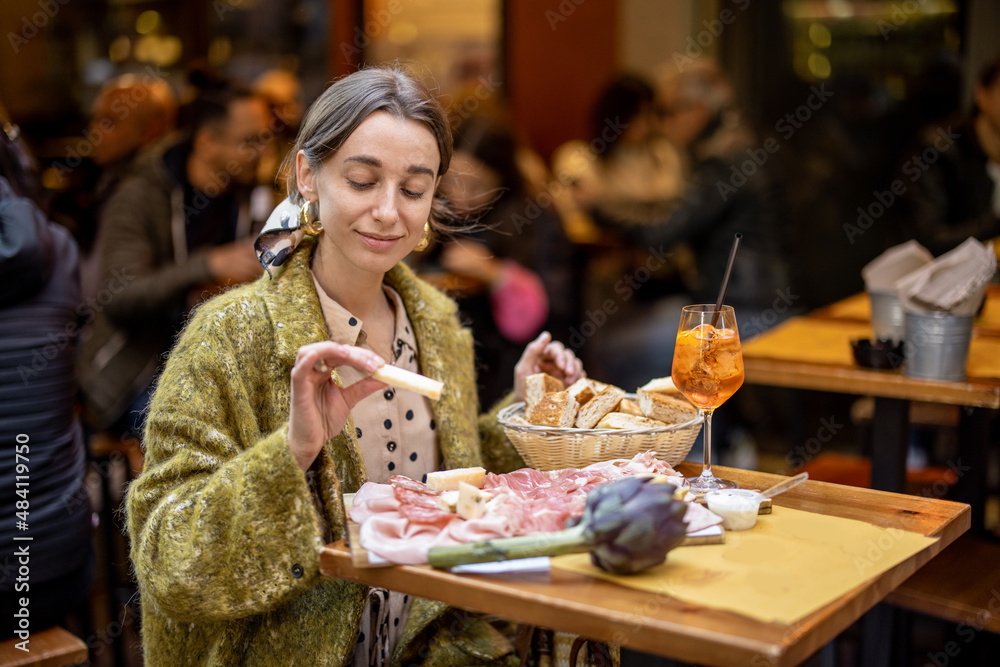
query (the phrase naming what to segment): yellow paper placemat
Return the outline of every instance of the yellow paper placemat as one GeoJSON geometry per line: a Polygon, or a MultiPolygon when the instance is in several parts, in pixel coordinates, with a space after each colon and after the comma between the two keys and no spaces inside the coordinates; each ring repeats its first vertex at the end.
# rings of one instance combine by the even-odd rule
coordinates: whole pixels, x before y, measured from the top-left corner
{"type": "Polygon", "coordinates": [[[853,296],[825,307],[823,308],[825,317],[853,320],[869,321],[871,312],[870,298],[867,293],[862,292],[853,296]]]}
{"type": "Polygon", "coordinates": [[[731,611],[766,622],[791,624],[918,552],[938,539],[895,529],[885,529],[860,521],[827,516],[776,506],[771,515],[760,515],[756,527],[747,531],[727,532],[725,544],[676,548],[670,552],[665,563],[640,574],[629,576],[616,576],[594,567],[586,553],[552,558],[551,566],[609,580],[622,585],[672,597],[703,606],[731,611]]]}
{"type": "Polygon", "coordinates": [[[850,342],[851,338],[871,338],[871,327],[867,323],[801,318],[794,318],[743,344],[743,356],[751,356],[808,362],[852,365],[854,362],[850,342]]]}
{"type": "MultiPolygon", "coordinates": [[[[795,361],[807,363],[821,363],[847,365],[855,365],[850,344],[851,339],[871,337],[870,324],[858,322],[804,318],[794,318],[744,343],[743,356],[795,361]]],[[[971,341],[967,369],[970,378],[1000,378],[1000,337],[974,335],[971,341]]]]}
{"type": "Polygon", "coordinates": [[[1000,338],[996,337],[974,335],[970,344],[967,372],[971,378],[1000,378],[1000,338]]]}

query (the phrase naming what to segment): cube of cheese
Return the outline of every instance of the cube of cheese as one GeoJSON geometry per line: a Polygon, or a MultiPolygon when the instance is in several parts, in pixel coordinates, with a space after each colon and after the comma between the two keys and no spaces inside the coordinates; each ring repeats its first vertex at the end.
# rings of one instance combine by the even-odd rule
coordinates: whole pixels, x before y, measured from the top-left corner
{"type": "Polygon", "coordinates": [[[451,491],[446,491],[442,492],[437,501],[438,507],[444,511],[455,512],[459,496],[459,493],[456,489],[451,491]]]}
{"type": "Polygon", "coordinates": [[[485,514],[486,508],[486,503],[490,496],[489,494],[474,486],[463,481],[460,481],[458,491],[459,496],[456,506],[456,513],[465,520],[481,518],[485,514]]]}
{"type": "Polygon", "coordinates": [[[481,467],[469,467],[428,473],[426,483],[430,490],[437,492],[452,490],[458,490],[460,482],[465,482],[477,488],[482,488],[485,480],[486,470],[481,467]]]}

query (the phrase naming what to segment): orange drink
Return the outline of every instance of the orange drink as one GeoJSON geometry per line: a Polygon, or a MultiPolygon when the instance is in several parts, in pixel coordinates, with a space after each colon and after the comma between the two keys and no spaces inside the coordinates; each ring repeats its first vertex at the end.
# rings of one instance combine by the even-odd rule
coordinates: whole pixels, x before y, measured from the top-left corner
{"type": "Polygon", "coordinates": [[[744,371],[739,336],[733,329],[716,328],[707,323],[685,331],[678,332],[671,376],[676,387],[696,406],[703,409],[713,409],[718,407],[734,394],[744,381],[744,371]]]}
{"type": "Polygon", "coordinates": [[[671,377],[678,390],[697,407],[704,420],[703,441],[703,468],[700,476],[688,479],[691,491],[698,495],[714,490],[737,487],[735,483],[715,477],[711,471],[712,417],[714,410],[727,401],[742,385],[744,378],[744,369],[740,342],[734,310],[729,305],[718,308],[711,304],[687,306],[683,308],[675,345],[671,377]]]}

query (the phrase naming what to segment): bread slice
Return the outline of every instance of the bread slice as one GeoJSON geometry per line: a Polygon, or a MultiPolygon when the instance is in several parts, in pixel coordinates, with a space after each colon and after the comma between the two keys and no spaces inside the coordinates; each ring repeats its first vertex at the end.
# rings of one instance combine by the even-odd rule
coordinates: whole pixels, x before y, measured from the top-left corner
{"type": "Polygon", "coordinates": [[[581,406],[588,402],[598,392],[594,388],[594,381],[589,378],[584,377],[571,384],[567,389],[572,396],[574,397],[581,406]]]}
{"type": "Polygon", "coordinates": [[[559,379],[544,373],[537,373],[526,377],[526,408],[530,408],[536,404],[547,394],[563,391],[565,387],[564,383],[559,379]]]}
{"type": "Polygon", "coordinates": [[[529,422],[535,425],[561,427],[569,428],[573,426],[580,405],[566,390],[547,394],[527,409],[526,416],[529,422]]]}
{"type": "Polygon", "coordinates": [[[577,428],[589,429],[595,427],[602,417],[615,410],[625,396],[625,392],[620,388],[608,385],[593,397],[593,398],[580,408],[575,424],[577,428]]]}
{"type": "Polygon", "coordinates": [[[616,411],[637,416],[644,416],[638,403],[628,398],[623,398],[619,406],[616,411]]]}
{"type": "Polygon", "coordinates": [[[650,391],[639,389],[637,393],[637,401],[644,416],[670,424],[682,423],[695,418],[698,410],[682,396],[650,391]]]}
{"type": "Polygon", "coordinates": [[[680,395],[681,393],[676,387],[670,376],[665,376],[667,377],[654,378],[641,387],[640,390],[676,395],[680,395]]]}
{"type": "Polygon", "coordinates": [[[596,428],[611,429],[641,429],[662,428],[666,425],[662,422],[644,417],[632,415],[620,412],[611,412],[604,416],[597,425],[596,428]]]}

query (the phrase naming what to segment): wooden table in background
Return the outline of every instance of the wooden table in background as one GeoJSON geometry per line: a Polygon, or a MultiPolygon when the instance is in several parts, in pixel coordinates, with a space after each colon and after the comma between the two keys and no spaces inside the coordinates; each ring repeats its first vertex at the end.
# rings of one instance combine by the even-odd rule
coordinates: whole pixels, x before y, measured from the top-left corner
{"type": "MultiPolygon", "coordinates": [[[[867,369],[854,363],[850,347],[851,338],[870,338],[870,306],[867,294],[859,294],[781,324],[744,343],[745,382],[798,389],[872,396],[875,404],[872,426],[872,488],[901,493],[905,489],[910,400],[962,406],[958,437],[959,454],[955,464],[964,470],[956,482],[953,497],[971,506],[971,524],[977,534],[985,532],[986,475],[988,464],[989,423],[1000,403],[1000,376],[996,362],[1000,357],[1000,286],[988,287],[986,303],[975,321],[967,370],[968,378],[960,383],[910,378],[899,371],[867,369]]],[[[879,666],[893,661],[889,641],[896,621],[893,609],[881,606],[866,616],[862,661],[867,666],[879,666]]],[[[905,595],[892,597],[895,603],[911,609],[926,609],[926,599],[937,607],[947,602],[952,594],[925,595],[916,584],[905,595]]],[[[960,552],[950,554],[973,573],[984,565],[966,563],[964,549],[956,545],[960,552]]],[[[911,581],[920,583],[920,574],[911,581]]]]}
{"type": "MultiPolygon", "coordinates": [[[[875,525],[939,537],[937,542],[791,626],[761,622],[747,617],[625,587],[583,575],[555,569],[542,573],[493,575],[454,574],[424,566],[354,567],[344,540],[327,546],[321,554],[321,570],[324,574],[438,600],[474,612],[495,614],[523,623],[579,634],[596,640],[617,642],[631,649],[704,665],[726,666],[765,665],[782,666],[799,664],[849,626],[913,573],[970,527],[969,507],[965,504],[810,481],[775,499],[776,505],[869,522],[875,525]]],[[[719,474],[747,488],[765,488],[783,478],[776,475],[718,467],[719,474]]],[[[684,462],[678,468],[685,474],[697,474],[701,468],[684,462]]]]}
{"type": "Polygon", "coordinates": [[[965,406],[959,426],[960,457],[963,465],[972,468],[956,482],[956,498],[973,505],[973,527],[982,527],[989,420],[1000,405],[1000,373],[997,362],[1000,358],[1000,290],[991,286],[983,312],[976,322],[971,343],[967,379],[961,382],[936,381],[911,378],[898,371],[863,368],[854,363],[850,348],[850,339],[870,336],[866,295],[857,295],[818,310],[808,315],[791,319],[743,343],[746,383],[870,396],[875,398],[875,415],[873,421],[872,488],[900,492],[905,488],[905,466],[909,432],[909,400],[965,406]],[[775,341],[781,341],[780,350],[775,348],[775,341]]]}

